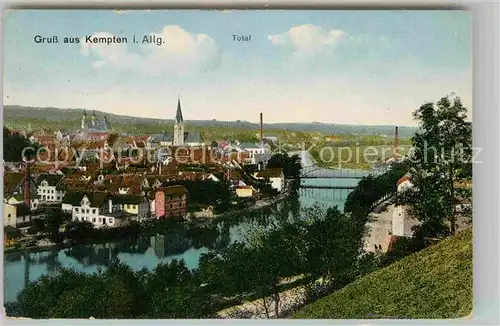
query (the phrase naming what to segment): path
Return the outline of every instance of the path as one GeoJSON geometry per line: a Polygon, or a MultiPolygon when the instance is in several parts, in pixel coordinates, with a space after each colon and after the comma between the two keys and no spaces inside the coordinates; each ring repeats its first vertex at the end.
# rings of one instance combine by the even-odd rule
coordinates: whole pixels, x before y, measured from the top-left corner
{"type": "Polygon", "coordinates": [[[394,204],[387,205],[385,210],[381,209],[378,213],[373,212],[369,214],[368,221],[366,226],[368,235],[364,239],[364,250],[367,252],[376,252],[375,245],[380,246],[379,251],[386,252],[390,243],[392,227],[392,218],[395,207],[394,204]]]}

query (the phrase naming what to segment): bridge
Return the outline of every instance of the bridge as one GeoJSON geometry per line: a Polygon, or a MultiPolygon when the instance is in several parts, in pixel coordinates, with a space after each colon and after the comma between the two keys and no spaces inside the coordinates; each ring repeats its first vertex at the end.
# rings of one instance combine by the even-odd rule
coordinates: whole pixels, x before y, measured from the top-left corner
{"type": "Polygon", "coordinates": [[[356,187],[357,186],[345,185],[338,185],[340,186],[334,185],[306,185],[302,184],[301,186],[300,184],[300,188],[309,189],[355,189],[356,187]]]}
{"type": "Polygon", "coordinates": [[[302,167],[301,174],[301,179],[322,178],[347,179],[361,179],[366,176],[370,175],[369,171],[360,170],[352,169],[328,169],[319,167],[315,165],[310,166],[302,167]]]}
{"type": "Polygon", "coordinates": [[[315,201],[344,201],[348,195],[353,189],[331,189],[331,191],[325,191],[319,188],[308,188],[300,187],[299,192],[300,196],[303,197],[312,199],[315,201]]]}
{"type": "Polygon", "coordinates": [[[300,177],[303,179],[324,178],[341,179],[361,179],[369,175],[377,175],[381,173],[381,171],[375,170],[344,169],[329,169],[320,167],[316,164],[315,160],[308,151],[297,151],[288,153],[290,156],[294,155],[298,155],[301,159],[302,168],[300,177]]]}

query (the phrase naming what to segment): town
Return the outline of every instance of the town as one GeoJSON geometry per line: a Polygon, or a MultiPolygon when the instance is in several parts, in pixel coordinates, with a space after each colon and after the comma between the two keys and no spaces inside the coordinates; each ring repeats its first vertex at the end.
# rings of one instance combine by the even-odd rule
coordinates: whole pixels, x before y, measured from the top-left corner
{"type": "Polygon", "coordinates": [[[453,319],[475,315],[473,277],[473,205],[482,206],[489,200],[481,195],[473,202],[473,182],[492,176],[492,168],[476,170],[478,163],[490,164],[473,136],[472,55],[472,14],[462,10],[386,11],[266,11],[232,10],[178,11],[174,10],[7,11],[5,27],[3,121],[4,316],[37,319],[370,319],[453,319]]]}
{"type": "Polygon", "coordinates": [[[23,162],[6,162],[4,181],[4,225],[26,231],[32,226],[32,220],[43,217],[44,208],[58,209],[70,215],[72,221],[90,222],[94,228],[109,228],[122,226],[131,221],[141,222],[147,219],[207,219],[237,208],[242,209],[261,201],[274,201],[289,190],[282,167],[267,167],[272,155],[269,145],[264,143],[263,129],[260,143],[245,143],[220,141],[216,147],[206,146],[200,133],[186,132],[180,98],[177,104],[174,130],[163,134],[143,135],[119,135],[113,132],[111,124],[106,117],[98,118],[94,112],[90,116],[84,111],[81,121],[81,128],[73,133],[62,134],[59,130],[53,134],[21,134],[38,147],[36,158],[23,162]]]}

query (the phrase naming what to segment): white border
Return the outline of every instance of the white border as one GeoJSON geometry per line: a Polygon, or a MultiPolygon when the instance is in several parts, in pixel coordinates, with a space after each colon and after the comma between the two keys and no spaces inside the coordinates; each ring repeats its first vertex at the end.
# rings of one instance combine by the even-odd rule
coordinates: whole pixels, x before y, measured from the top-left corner
{"type": "MultiPolygon", "coordinates": [[[[474,167],[473,193],[474,207],[474,309],[471,318],[459,320],[277,320],[96,320],[71,320],[71,324],[114,325],[125,325],[192,324],[232,325],[237,324],[311,324],[364,325],[410,324],[417,325],[456,325],[461,324],[484,325],[500,325],[499,309],[500,305],[499,294],[499,201],[500,197],[499,188],[500,178],[499,171],[499,94],[500,90],[499,77],[500,27],[499,23],[500,5],[495,1],[432,1],[418,2],[388,1],[362,1],[356,0],[347,2],[335,1],[245,1],[241,0],[225,1],[149,1],[145,2],[121,1],[112,0],[105,3],[92,0],[73,2],[57,1],[45,2],[28,0],[8,3],[1,1],[3,9],[40,8],[121,8],[135,9],[200,8],[269,9],[273,8],[336,9],[432,9],[465,8],[472,11],[473,17],[474,57],[473,76],[474,76],[473,101],[474,146],[484,148],[479,159],[482,163],[474,167]]],[[[68,320],[41,320],[5,319],[2,313],[2,325],[31,325],[35,324],[68,325],[68,320]]],[[[0,256],[3,261],[3,232],[1,232],[0,256]]],[[[0,285],[1,298],[3,303],[3,281],[0,285]]],[[[3,104],[0,121],[3,126],[3,104]]],[[[3,182],[0,182],[0,190],[3,194],[3,182]]],[[[3,267],[0,276],[3,280],[3,267]]],[[[0,160],[3,155],[0,150],[0,160]]]]}

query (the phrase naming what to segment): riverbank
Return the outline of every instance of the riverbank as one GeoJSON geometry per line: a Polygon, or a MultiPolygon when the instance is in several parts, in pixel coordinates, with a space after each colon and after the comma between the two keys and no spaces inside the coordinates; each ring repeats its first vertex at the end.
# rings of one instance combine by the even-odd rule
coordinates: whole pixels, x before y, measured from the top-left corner
{"type": "MultiPolygon", "coordinates": [[[[289,189],[277,196],[263,199],[257,201],[250,207],[240,210],[222,213],[209,218],[198,218],[187,220],[181,222],[162,220],[149,219],[145,221],[136,223],[140,228],[139,233],[135,229],[132,235],[148,235],[153,234],[160,229],[164,230],[165,227],[187,227],[187,231],[199,227],[204,227],[244,213],[249,213],[263,209],[286,199],[292,195],[291,191],[289,189]]],[[[109,236],[102,240],[97,239],[83,242],[81,243],[69,242],[57,243],[51,242],[46,238],[35,240],[33,236],[29,236],[20,241],[37,241],[37,245],[33,246],[19,247],[4,247],[4,254],[29,251],[30,252],[37,252],[52,249],[64,249],[69,248],[75,245],[92,244],[97,244],[114,240],[121,240],[116,237],[114,239],[109,236]]],[[[105,229],[96,229],[95,232],[106,232],[119,234],[122,231],[130,230],[131,224],[120,228],[105,229]]]]}

